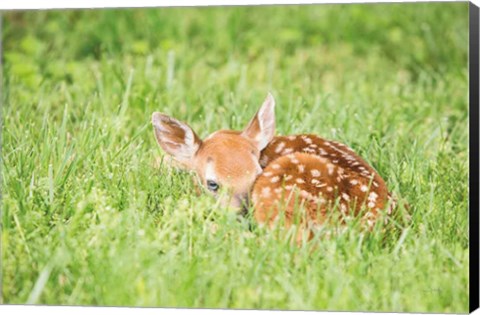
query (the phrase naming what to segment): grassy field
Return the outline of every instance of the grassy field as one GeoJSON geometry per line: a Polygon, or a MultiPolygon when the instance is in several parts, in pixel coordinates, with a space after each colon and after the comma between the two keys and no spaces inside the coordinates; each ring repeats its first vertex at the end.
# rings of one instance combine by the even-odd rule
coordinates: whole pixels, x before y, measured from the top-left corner
{"type": "Polygon", "coordinates": [[[2,238],[1,243],[2,303],[276,309],[443,312],[468,312],[468,74],[467,69],[468,3],[421,3],[417,4],[333,5],[308,6],[15,12],[3,12],[2,175],[2,238]],[[154,139],[150,118],[153,111],[162,111],[187,122],[203,137],[220,128],[242,129],[270,90],[277,100],[277,134],[313,133],[346,143],[362,155],[385,178],[391,190],[411,205],[412,222],[392,232],[363,235],[355,227],[339,237],[316,240],[298,247],[273,232],[257,228],[251,219],[238,221],[234,214],[223,211],[209,196],[196,197],[190,175],[155,163],[163,154],[154,139]]]}

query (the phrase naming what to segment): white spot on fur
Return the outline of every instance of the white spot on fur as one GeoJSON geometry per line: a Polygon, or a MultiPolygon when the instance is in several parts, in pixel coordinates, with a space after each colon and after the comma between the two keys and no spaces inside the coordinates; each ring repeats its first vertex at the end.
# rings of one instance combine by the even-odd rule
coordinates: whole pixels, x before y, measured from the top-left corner
{"type": "Polygon", "coordinates": [[[352,179],[354,180],[350,180],[350,184],[353,185],[357,185],[358,184],[358,180],[352,179]]]}
{"type": "Polygon", "coordinates": [[[326,189],[327,191],[332,192],[333,190],[334,189],[330,186],[329,185],[326,189]]]}
{"type": "Polygon", "coordinates": [[[316,184],[320,183],[320,181],[316,179],[312,179],[311,182],[312,184],[316,184]]]}
{"type": "Polygon", "coordinates": [[[267,177],[269,177],[274,173],[270,172],[264,172],[263,175],[267,177]]]}
{"type": "Polygon", "coordinates": [[[314,154],[316,151],[314,149],[310,148],[304,148],[303,150],[304,152],[314,154]]]}
{"type": "Polygon", "coordinates": [[[307,136],[302,136],[302,139],[306,142],[304,143],[311,144],[313,143],[312,139],[307,136]]]}
{"type": "Polygon", "coordinates": [[[368,203],[368,207],[370,208],[374,208],[375,207],[375,203],[371,201],[368,203]]]}
{"type": "Polygon", "coordinates": [[[334,165],[330,163],[329,163],[325,166],[327,166],[329,176],[330,175],[332,175],[334,171],[334,165]]]}
{"type": "Polygon", "coordinates": [[[302,173],[305,171],[305,166],[301,164],[299,165],[298,166],[298,170],[301,174],[302,173]]]}
{"type": "Polygon", "coordinates": [[[342,198],[347,201],[350,201],[350,196],[347,194],[346,193],[342,193],[342,198]]]}
{"type": "Polygon", "coordinates": [[[298,158],[297,160],[296,157],[294,155],[290,155],[292,156],[289,156],[291,162],[295,164],[298,164],[299,162],[298,158]]]}
{"type": "Polygon", "coordinates": [[[286,182],[287,181],[293,178],[293,176],[292,175],[288,175],[286,176],[285,177],[286,182]]]}
{"type": "Polygon", "coordinates": [[[300,184],[305,183],[305,182],[302,178],[298,178],[297,177],[296,182],[300,184]]]}
{"type": "Polygon", "coordinates": [[[367,192],[368,190],[368,186],[364,185],[361,186],[361,191],[363,192],[367,192]]]}
{"type": "Polygon", "coordinates": [[[283,154],[288,154],[293,152],[293,148],[286,148],[283,152],[283,154]]]}
{"type": "Polygon", "coordinates": [[[379,187],[379,184],[377,182],[373,181],[373,183],[372,183],[375,187],[379,187]]]}
{"type": "Polygon", "coordinates": [[[271,191],[270,187],[263,187],[261,191],[262,198],[263,197],[267,198],[270,197],[271,193],[271,191]]]}
{"type": "Polygon", "coordinates": [[[312,176],[314,177],[318,177],[322,174],[321,173],[320,171],[316,169],[313,169],[310,171],[312,176]]]}
{"type": "Polygon", "coordinates": [[[285,143],[284,142],[280,142],[276,147],[275,149],[275,153],[280,153],[283,149],[285,147],[285,143]]]}
{"type": "Polygon", "coordinates": [[[304,190],[302,190],[301,189],[300,194],[303,198],[308,198],[313,196],[308,192],[304,190]]]}
{"type": "Polygon", "coordinates": [[[273,164],[271,165],[272,169],[279,169],[282,167],[278,164],[273,164]]]}
{"type": "Polygon", "coordinates": [[[280,177],[279,176],[275,176],[271,178],[271,183],[275,183],[279,181],[280,177]]]}
{"type": "Polygon", "coordinates": [[[371,192],[368,197],[368,200],[373,201],[375,201],[377,198],[378,196],[379,195],[374,192],[371,192]]]}
{"type": "Polygon", "coordinates": [[[287,139],[291,141],[293,141],[298,137],[291,135],[293,136],[288,136],[287,139]]]}

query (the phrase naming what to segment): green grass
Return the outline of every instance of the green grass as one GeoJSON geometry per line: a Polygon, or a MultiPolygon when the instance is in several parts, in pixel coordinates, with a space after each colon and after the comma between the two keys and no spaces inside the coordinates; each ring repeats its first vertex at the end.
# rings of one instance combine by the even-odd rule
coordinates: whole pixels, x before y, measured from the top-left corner
{"type": "Polygon", "coordinates": [[[276,309],[443,312],[468,312],[468,78],[467,67],[468,3],[420,3],[414,4],[327,5],[307,6],[10,12],[3,12],[4,61],[2,107],[2,303],[276,309]],[[162,111],[187,122],[203,137],[220,128],[242,129],[270,90],[277,99],[277,134],[313,133],[351,145],[386,178],[389,188],[411,204],[412,224],[384,235],[378,232],[365,236],[352,227],[347,234],[294,247],[276,232],[257,228],[251,218],[240,222],[232,213],[224,212],[209,196],[195,196],[190,174],[153,165],[163,154],[154,139],[150,118],[152,111],[162,111]]]}

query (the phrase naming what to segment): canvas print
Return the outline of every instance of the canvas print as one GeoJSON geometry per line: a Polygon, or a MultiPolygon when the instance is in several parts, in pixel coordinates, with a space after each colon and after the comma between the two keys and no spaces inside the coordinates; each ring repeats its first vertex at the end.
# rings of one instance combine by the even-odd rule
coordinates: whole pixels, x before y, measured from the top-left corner
{"type": "Polygon", "coordinates": [[[13,304],[295,310],[466,313],[469,305],[468,170],[468,2],[262,6],[2,11],[2,164],[1,303],[13,304]]]}

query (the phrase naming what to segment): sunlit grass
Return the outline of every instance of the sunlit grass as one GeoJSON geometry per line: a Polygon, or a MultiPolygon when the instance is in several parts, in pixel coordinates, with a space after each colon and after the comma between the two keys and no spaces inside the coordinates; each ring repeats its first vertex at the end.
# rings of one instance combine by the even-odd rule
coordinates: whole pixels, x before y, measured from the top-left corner
{"type": "Polygon", "coordinates": [[[341,5],[144,10],[4,13],[4,74],[2,146],[2,251],[3,303],[188,307],[440,312],[466,312],[468,304],[468,214],[467,3],[440,3],[436,4],[341,5]],[[276,98],[277,134],[313,133],[348,144],[377,169],[395,194],[409,202],[412,222],[385,235],[378,231],[366,236],[353,226],[346,233],[296,246],[283,233],[258,228],[252,218],[241,220],[220,208],[212,198],[196,195],[191,175],[157,163],[162,154],[154,138],[149,119],[153,111],[161,111],[188,122],[202,138],[220,128],[242,129],[270,90],[276,98]]]}

